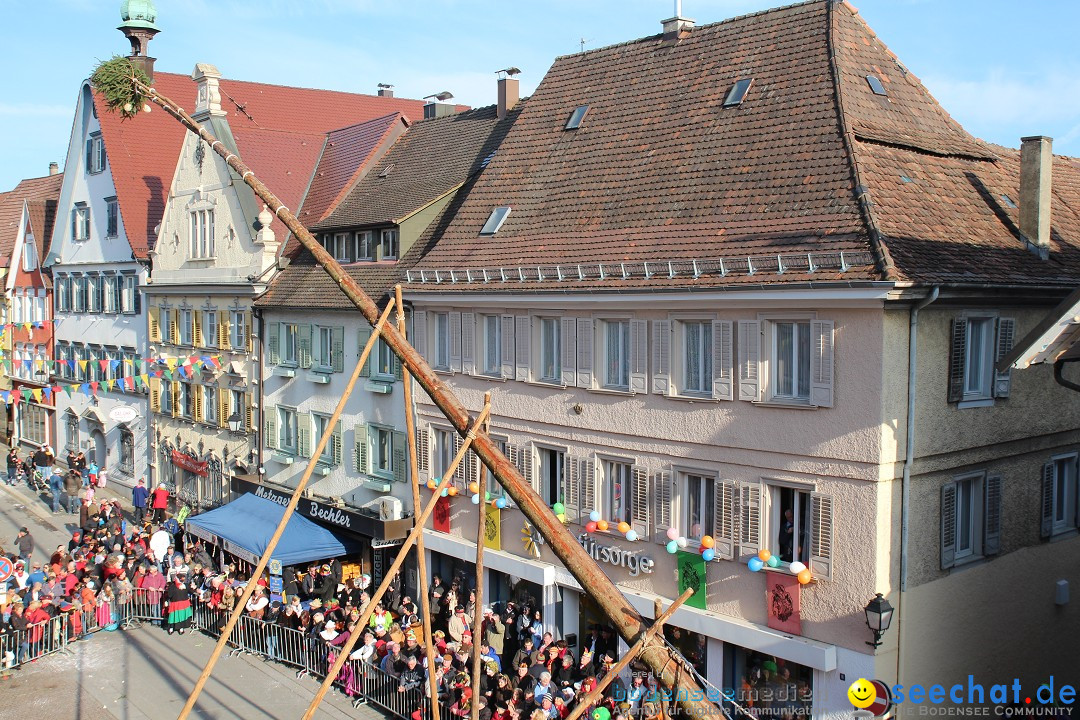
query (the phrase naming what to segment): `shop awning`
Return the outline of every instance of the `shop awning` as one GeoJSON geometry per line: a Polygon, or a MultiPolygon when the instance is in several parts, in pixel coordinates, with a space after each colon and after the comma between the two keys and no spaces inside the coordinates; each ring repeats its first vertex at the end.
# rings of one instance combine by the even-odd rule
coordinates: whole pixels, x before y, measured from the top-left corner
{"type": "MultiPolygon", "coordinates": [[[[257,497],[249,493],[222,507],[187,518],[184,530],[211,543],[221,545],[227,551],[253,563],[261,557],[284,513],[284,507],[272,501],[257,497]]],[[[344,534],[336,533],[301,516],[294,514],[290,519],[272,557],[286,566],[350,554],[362,550],[360,541],[344,534]]]]}

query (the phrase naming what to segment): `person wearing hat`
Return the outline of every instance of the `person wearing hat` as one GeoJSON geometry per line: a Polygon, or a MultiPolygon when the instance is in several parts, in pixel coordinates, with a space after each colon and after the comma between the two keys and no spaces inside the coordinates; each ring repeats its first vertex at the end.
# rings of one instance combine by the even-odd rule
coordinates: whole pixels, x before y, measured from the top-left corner
{"type": "Polygon", "coordinates": [[[166,614],[163,623],[170,635],[177,631],[182,636],[191,625],[193,616],[187,585],[186,567],[182,571],[176,572],[168,583],[166,594],[165,610],[166,614]]]}
{"type": "Polygon", "coordinates": [[[65,502],[68,513],[73,515],[77,513],[80,501],[78,497],[81,489],[81,477],[73,471],[69,470],[63,477],[63,490],[65,497],[65,502]]]}
{"type": "Polygon", "coordinates": [[[20,528],[14,542],[18,549],[19,557],[26,565],[30,562],[33,550],[34,542],[33,537],[26,526],[20,528]]]}
{"type": "Polygon", "coordinates": [[[453,614],[449,620],[448,625],[448,633],[450,637],[454,642],[461,643],[465,632],[468,627],[468,620],[465,615],[465,609],[463,605],[457,605],[453,614]]]}
{"type": "Polygon", "coordinates": [[[153,492],[151,498],[151,505],[153,512],[153,522],[158,523],[163,523],[167,515],[167,508],[169,497],[169,491],[163,483],[159,483],[157,487],[153,492]]]}

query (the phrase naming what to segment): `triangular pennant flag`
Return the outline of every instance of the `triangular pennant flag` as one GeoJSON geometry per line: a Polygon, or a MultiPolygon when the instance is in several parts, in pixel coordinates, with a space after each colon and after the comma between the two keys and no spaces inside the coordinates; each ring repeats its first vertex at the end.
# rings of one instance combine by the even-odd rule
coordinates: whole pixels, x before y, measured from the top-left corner
{"type": "Polygon", "coordinates": [[[13,361],[14,367],[17,371],[21,368],[23,360],[17,359],[13,361]]]}
{"type": "Polygon", "coordinates": [[[62,390],[62,386],[59,384],[57,384],[52,387],[52,391],[57,394],[59,394],[62,390]]]}
{"type": "Polygon", "coordinates": [[[114,381],[113,380],[116,389],[123,393],[126,393],[126,382],[124,378],[120,378],[114,381]]]}
{"type": "Polygon", "coordinates": [[[92,390],[95,395],[99,389],[100,384],[98,381],[94,381],[90,383],[90,386],[92,390]]]}
{"type": "Polygon", "coordinates": [[[72,394],[73,390],[76,386],[68,384],[62,385],[62,387],[68,397],[70,398],[72,394]]]}
{"type": "Polygon", "coordinates": [[[80,391],[84,393],[87,397],[91,397],[90,387],[88,383],[84,383],[79,386],[80,391]]]}
{"type": "Polygon", "coordinates": [[[31,390],[31,394],[36,402],[40,402],[42,398],[42,393],[40,389],[35,388],[31,390]]]}
{"type": "Polygon", "coordinates": [[[0,394],[5,404],[10,404],[11,400],[10,393],[9,391],[2,391],[0,394]]]}
{"type": "Polygon", "coordinates": [[[19,403],[21,399],[21,391],[18,389],[16,389],[11,392],[12,401],[15,403],[19,403]]]}
{"type": "Polygon", "coordinates": [[[114,388],[115,384],[115,380],[110,379],[105,381],[105,389],[107,390],[111,390],[114,388]]]}
{"type": "Polygon", "coordinates": [[[51,400],[53,393],[53,388],[48,386],[42,389],[47,400],[51,400]]]}
{"type": "Polygon", "coordinates": [[[76,362],[78,362],[79,370],[85,374],[87,367],[89,361],[81,359],[76,362]]]}
{"type": "Polygon", "coordinates": [[[116,359],[110,359],[109,362],[110,370],[115,371],[120,365],[120,360],[116,359]]]}
{"type": "Polygon", "coordinates": [[[109,361],[107,359],[103,359],[98,361],[101,372],[106,372],[109,365],[109,361]]]}
{"type": "Polygon", "coordinates": [[[130,391],[135,389],[135,383],[137,378],[129,376],[125,379],[125,383],[130,391]]]}
{"type": "Polygon", "coordinates": [[[166,359],[166,364],[169,369],[174,369],[177,365],[177,359],[173,358],[166,359]]]}
{"type": "Polygon", "coordinates": [[[215,367],[219,369],[221,367],[220,356],[213,356],[212,355],[211,360],[215,367]]]}
{"type": "Polygon", "coordinates": [[[32,328],[32,323],[28,322],[24,323],[23,324],[23,328],[26,332],[30,332],[32,328]]]}

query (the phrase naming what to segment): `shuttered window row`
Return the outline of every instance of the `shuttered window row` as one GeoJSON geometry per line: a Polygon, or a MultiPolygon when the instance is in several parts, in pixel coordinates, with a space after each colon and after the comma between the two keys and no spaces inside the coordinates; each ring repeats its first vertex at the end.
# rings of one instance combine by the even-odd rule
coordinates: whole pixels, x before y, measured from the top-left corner
{"type": "Polygon", "coordinates": [[[252,352],[253,340],[252,313],[244,311],[216,310],[204,310],[192,308],[170,308],[151,306],[148,310],[148,329],[150,342],[167,344],[184,347],[252,352]]]}
{"type": "Polygon", "coordinates": [[[177,381],[169,381],[151,376],[148,381],[151,411],[225,429],[229,429],[228,418],[236,411],[242,419],[242,431],[251,432],[255,430],[255,408],[252,393],[233,389],[228,386],[206,385],[177,381]]]}

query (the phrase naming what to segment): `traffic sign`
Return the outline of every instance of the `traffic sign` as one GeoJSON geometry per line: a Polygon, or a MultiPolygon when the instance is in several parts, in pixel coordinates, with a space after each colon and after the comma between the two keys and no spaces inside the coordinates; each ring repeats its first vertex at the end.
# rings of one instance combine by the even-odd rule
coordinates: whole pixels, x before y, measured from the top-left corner
{"type": "Polygon", "coordinates": [[[0,556],[0,582],[5,582],[10,579],[13,574],[14,569],[11,560],[6,557],[0,556]]]}

